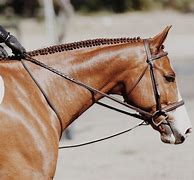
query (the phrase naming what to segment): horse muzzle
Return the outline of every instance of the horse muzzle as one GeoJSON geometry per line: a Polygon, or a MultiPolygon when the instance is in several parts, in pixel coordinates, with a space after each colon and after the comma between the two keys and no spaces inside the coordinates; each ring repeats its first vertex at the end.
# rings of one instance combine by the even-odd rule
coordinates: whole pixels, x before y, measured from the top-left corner
{"type": "Polygon", "coordinates": [[[161,137],[162,142],[170,144],[179,144],[183,143],[186,139],[191,133],[192,132],[192,128],[188,128],[185,133],[182,133],[180,132],[170,125],[166,124],[162,124],[159,131],[160,131],[161,137]]]}
{"type": "Polygon", "coordinates": [[[161,140],[165,143],[175,144],[179,144],[183,143],[188,136],[192,133],[192,128],[188,115],[184,106],[183,106],[171,112],[164,114],[166,115],[159,116],[156,120],[155,118],[153,125],[152,123],[153,128],[159,131],[161,136],[161,140]]]}

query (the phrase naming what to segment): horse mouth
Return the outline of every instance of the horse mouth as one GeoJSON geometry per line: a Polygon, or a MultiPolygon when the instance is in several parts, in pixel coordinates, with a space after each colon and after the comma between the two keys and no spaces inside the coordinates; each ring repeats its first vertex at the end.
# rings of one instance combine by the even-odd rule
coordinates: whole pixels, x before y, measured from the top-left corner
{"type": "Polygon", "coordinates": [[[188,128],[185,132],[186,133],[181,133],[179,132],[168,124],[162,124],[160,125],[161,127],[159,128],[163,130],[161,131],[159,131],[161,136],[161,141],[168,144],[182,144],[186,139],[192,132],[192,128],[188,128]]]}

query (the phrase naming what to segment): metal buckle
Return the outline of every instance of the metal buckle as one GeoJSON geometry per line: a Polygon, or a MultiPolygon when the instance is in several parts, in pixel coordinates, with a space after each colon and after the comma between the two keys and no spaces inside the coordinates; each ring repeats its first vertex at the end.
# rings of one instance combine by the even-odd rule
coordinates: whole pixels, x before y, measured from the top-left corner
{"type": "Polygon", "coordinates": [[[154,112],[154,113],[152,117],[152,123],[157,127],[165,121],[167,121],[168,117],[167,112],[165,111],[158,111],[154,112]],[[166,117],[165,118],[161,118],[160,120],[160,116],[166,117]]]}

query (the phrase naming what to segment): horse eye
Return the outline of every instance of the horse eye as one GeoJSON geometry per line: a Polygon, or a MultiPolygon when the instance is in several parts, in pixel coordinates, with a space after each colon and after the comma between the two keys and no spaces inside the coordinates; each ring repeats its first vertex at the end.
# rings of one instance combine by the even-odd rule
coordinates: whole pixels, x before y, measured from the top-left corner
{"type": "Polygon", "coordinates": [[[175,76],[173,75],[166,75],[164,76],[167,81],[170,82],[174,82],[175,80],[175,76]]]}

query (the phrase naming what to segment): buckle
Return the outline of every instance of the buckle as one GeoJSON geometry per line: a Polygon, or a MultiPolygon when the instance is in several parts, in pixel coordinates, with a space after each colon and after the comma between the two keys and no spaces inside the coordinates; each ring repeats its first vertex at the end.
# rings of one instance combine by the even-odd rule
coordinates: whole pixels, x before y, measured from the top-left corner
{"type": "Polygon", "coordinates": [[[167,121],[168,117],[167,113],[165,112],[167,111],[158,111],[154,112],[154,114],[152,116],[152,120],[151,120],[153,124],[157,127],[165,121],[167,121]],[[165,118],[160,118],[162,116],[165,118]]]}

